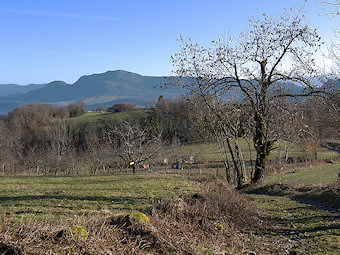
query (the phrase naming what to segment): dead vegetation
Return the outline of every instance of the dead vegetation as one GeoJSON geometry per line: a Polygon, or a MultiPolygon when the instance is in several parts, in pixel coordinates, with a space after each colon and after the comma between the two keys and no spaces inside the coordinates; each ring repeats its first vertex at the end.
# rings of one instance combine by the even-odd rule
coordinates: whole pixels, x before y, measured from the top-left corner
{"type": "Polygon", "coordinates": [[[169,198],[157,203],[149,214],[150,223],[140,223],[130,224],[127,218],[116,216],[108,218],[103,217],[81,218],[74,220],[63,220],[55,223],[43,222],[28,220],[20,222],[11,222],[8,218],[2,217],[0,227],[0,254],[149,254],[217,254],[225,252],[230,253],[237,251],[242,254],[247,254],[244,244],[246,240],[243,234],[245,230],[258,224],[256,213],[257,209],[246,200],[243,196],[221,183],[215,182],[202,183],[201,191],[195,195],[169,198]]]}

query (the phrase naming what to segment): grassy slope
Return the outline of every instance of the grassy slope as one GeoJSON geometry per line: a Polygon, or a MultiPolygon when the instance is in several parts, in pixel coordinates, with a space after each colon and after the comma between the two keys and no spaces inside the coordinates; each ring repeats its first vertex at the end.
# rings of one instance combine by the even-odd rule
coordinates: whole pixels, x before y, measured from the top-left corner
{"type": "Polygon", "coordinates": [[[112,212],[135,210],[144,210],[150,208],[154,198],[161,198],[177,194],[187,193],[193,191],[193,186],[191,182],[176,178],[174,176],[161,174],[147,174],[125,175],[124,174],[111,176],[79,176],[65,177],[31,176],[10,176],[0,177],[0,214],[5,214],[15,218],[25,217],[42,218],[49,218],[72,217],[75,215],[88,215],[105,214],[112,212]]]}
{"type": "Polygon", "coordinates": [[[271,248],[264,245],[271,242],[282,246],[282,254],[286,254],[290,252],[297,254],[340,254],[340,215],[339,211],[329,211],[321,204],[316,201],[303,199],[294,193],[296,187],[307,187],[324,184],[323,185],[334,183],[340,170],[340,163],[332,163],[297,170],[293,173],[268,178],[265,182],[264,186],[251,191],[248,197],[262,209],[264,213],[264,217],[269,224],[258,230],[259,242],[263,250],[271,248]]]}
{"type": "Polygon", "coordinates": [[[340,172],[340,162],[336,162],[329,164],[324,164],[311,167],[307,167],[290,172],[292,173],[276,176],[271,177],[266,180],[265,183],[270,184],[270,183],[287,182],[293,182],[298,184],[307,185],[326,185],[336,181],[340,172]]]}
{"type": "MultiPolygon", "coordinates": [[[[176,147],[168,146],[165,150],[164,155],[187,155],[192,154],[196,155],[198,159],[206,161],[221,161],[221,157],[218,145],[214,142],[199,142],[176,147]]],[[[240,147],[243,153],[244,159],[248,161],[251,153],[252,160],[255,160],[256,156],[255,150],[251,143],[252,143],[251,139],[240,139],[239,142],[240,147]],[[250,153],[248,143],[250,143],[250,153]]],[[[330,159],[339,156],[339,152],[331,151],[326,148],[319,147],[317,150],[319,159],[330,159]]],[[[300,148],[296,145],[291,145],[291,149],[289,151],[289,157],[299,157],[303,158],[306,157],[306,153],[300,148]]],[[[269,159],[277,157],[280,155],[280,147],[282,152],[281,155],[283,158],[284,154],[284,148],[279,143],[277,146],[278,148],[271,153],[269,159]]],[[[230,153],[228,154],[230,161],[231,159],[230,153]]]]}
{"type": "MultiPolygon", "coordinates": [[[[184,155],[195,154],[200,160],[209,161],[221,161],[221,157],[219,148],[216,142],[200,142],[196,143],[193,143],[177,147],[169,146],[165,148],[164,155],[184,155]]],[[[67,119],[65,120],[76,123],[91,123],[103,120],[115,120],[127,118],[133,118],[141,117],[148,112],[141,110],[135,110],[135,111],[115,113],[108,113],[88,112],[81,116],[67,119]]],[[[245,160],[255,160],[256,154],[250,138],[245,139],[239,139],[239,144],[245,160]]],[[[289,157],[299,157],[301,158],[308,157],[301,147],[295,144],[289,144],[289,157]]],[[[328,159],[336,157],[339,155],[337,152],[329,150],[325,148],[319,147],[317,150],[319,159],[328,159]]],[[[285,147],[285,143],[279,141],[276,145],[277,149],[271,153],[270,158],[278,157],[279,155],[284,156],[285,147]]],[[[231,157],[229,154],[229,160],[231,157]]]]}
{"type": "MultiPolygon", "coordinates": [[[[1,214],[5,214],[5,217],[18,221],[22,218],[46,219],[50,222],[62,218],[72,218],[83,215],[87,217],[101,215],[106,216],[116,212],[136,210],[147,210],[152,204],[153,198],[159,198],[196,191],[196,184],[173,175],[165,174],[146,174],[126,175],[122,174],[111,176],[62,176],[58,177],[44,176],[8,176],[0,177],[0,190],[1,214]]],[[[252,229],[243,233],[249,240],[246,245],[248,250],[252,250],[259,254],[285,254],[296,251],[300,254],[340,254],[338,243],[340,243],[340,218],[339,213],[328,211],[310,204],[295,200],[286,195],[260,194],[253,193],[247,195],[262,211],[263,224],[260,228],[252,229]]],[[[309,184],[315,181],[314,173],[322,172],[319,179],[326,183],[329,174],[337,171],[339,165],[334,163],[298,171],[290,176],[289,180],[298,181],[304,176],[304,183],[309,184]]],[[[271,177],[268,182],[278,181],[288,175],[278,177],[271,177]]]]}
{"type": "Polygon", "coordinates": [[[286,196],[272,196],[264,194],[252,194],[247,196],[264,212],[264,219],[265,225],[260,229],[255,230],[258,236],[257,243],[257,248],[263,251],[258,254],[272,254],[270,251],[280,246],[280,254],[340,254],[340,223],[339,214],[320,209],[312,205],[295,201],[286,196]]]}
{"type": "Polygon", "coordinates": [[[146,112],[142,110],[133,110],[135,111],[123,112],[114,113],[106,112],[102,113],[100,112],[88,112],[80,116],[72,118],[65,119],[66,121],[77,122],[94,122],[102,120],[114,120],[123,119],[129,117],[134,118],[138,116],[142,116],[146,112]]]}

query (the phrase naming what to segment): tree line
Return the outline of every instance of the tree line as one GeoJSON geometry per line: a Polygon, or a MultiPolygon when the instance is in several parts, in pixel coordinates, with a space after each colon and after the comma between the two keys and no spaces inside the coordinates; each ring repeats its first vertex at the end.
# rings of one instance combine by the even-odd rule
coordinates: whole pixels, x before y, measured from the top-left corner
{"type": "MultiPolygon", "coordinates": [[[[241,138],[248,141],[252,134],[252,128],[254,124],[249,104],[242,102],[222,102],[213,97],[202,99],[199,95],[182,97],[175,100],[164,99],[161,95],[155,105],[143,110],[136,110],[138,114],[126,114],[118,118],[105,118],[95,121],[78,121],[71,118],[85,113],[84,105],[79,103],[65,107],[61,107],[38,104],[32,104],[18,108],[0,120],[0,154],[1,172],[6,173],[65,174],[85,174],[108,173],[119,170],[126,170],[129,161],[133,161],[139,166],[145,163],[152,164],[160,164],[163,149],[168,145],[179,145],[195,142],[214,141],[218,144],[226,171],[228,182],[232,181],[234,175],[240,184],[246,181],[249,164],[254,168],[255,164],[252,165],[244,160],[244,153],[238,143],[241,138]],[[214,109],[224,113],[223,119],[207,109],[205,105],[208,101],[214,105],[214,109]]],[[[339,139],[339,115],[332,107],[329,100],[325,98],[312,98],[303,102],[281,102],[271,109],[269,122],[271,126],[267,133],[279,141],[285,141],[287,145],[286,154],[281,156],[287,160],[290,143],[304,144],[313,156],[319,143],[327,139],[339,139]]],[[[335,101],[339,104],[338,95],[334,93],[335,101]]]]}

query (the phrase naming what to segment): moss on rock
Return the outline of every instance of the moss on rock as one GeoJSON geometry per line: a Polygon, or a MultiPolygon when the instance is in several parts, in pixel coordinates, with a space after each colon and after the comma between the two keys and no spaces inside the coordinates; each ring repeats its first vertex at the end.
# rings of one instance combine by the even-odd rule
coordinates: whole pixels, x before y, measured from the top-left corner
{"type": "Polygon", "coordinates": [[[131,224],[139,223],[144,224],[148,224],[150,223],[150,219],[143,213],[139,212],[134,212],[136,213],[132,213],[125,216],[127,217],[125,217],[127,221],[131,224]]]}

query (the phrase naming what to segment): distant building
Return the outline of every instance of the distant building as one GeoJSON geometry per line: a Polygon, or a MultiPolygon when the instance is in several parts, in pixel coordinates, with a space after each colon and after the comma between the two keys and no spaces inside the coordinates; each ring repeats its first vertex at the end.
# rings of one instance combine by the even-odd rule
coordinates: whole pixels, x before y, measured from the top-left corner
{"type": "Polygon", "coordinates": [[[108,108],[107,111],[110,112],[123,112],[125,109],[125,104],[114,104],[113,106],[108,108]]]}
{"type": "Polygon", "coordinates": [[[111,107],[107,108],[107,112],[111,112],[115,113],[120,112],[130,111],[135,109],[135,106],[134,105],[129,103],[124,103],[126,104],[115,104],[111,107]]]}

